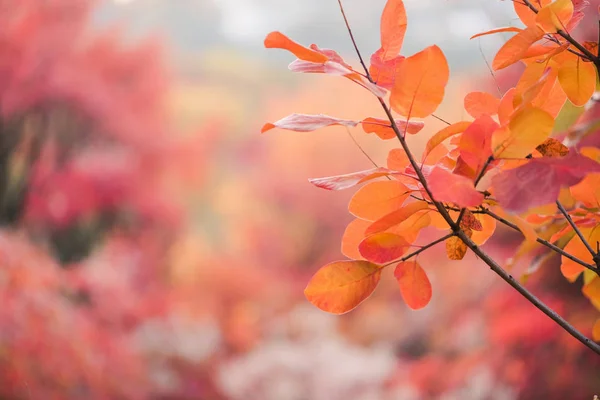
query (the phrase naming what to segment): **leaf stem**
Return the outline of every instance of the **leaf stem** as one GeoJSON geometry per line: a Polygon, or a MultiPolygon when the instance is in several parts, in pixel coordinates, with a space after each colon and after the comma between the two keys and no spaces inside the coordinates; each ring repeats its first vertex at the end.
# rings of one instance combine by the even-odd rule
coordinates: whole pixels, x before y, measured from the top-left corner
{"type": "MultiPolygon", "coordinates": [[[[476,178],[474,182],[474,187],[477,187],[478,184],[481,180],[487,171],[487,169],[492,162],[494,161],[494,159],[493,155],[490,155],[484,164],[481,171],[480,172],[476,178]]],[[[462,208],[456,222],[456,224],[460,226],[461,221],[467,209],[468,208],[462,208]]]]}
{"type": "Polygon", "coordinates": [[[384,264],[383,267],[386,267],[395,263],[402,262],[406,261],[415,256],[436,245],[437,244],[442,242],[456,235],[455,231],[448,234],[431,242],[415,251],[394,261],[384,264]]]}

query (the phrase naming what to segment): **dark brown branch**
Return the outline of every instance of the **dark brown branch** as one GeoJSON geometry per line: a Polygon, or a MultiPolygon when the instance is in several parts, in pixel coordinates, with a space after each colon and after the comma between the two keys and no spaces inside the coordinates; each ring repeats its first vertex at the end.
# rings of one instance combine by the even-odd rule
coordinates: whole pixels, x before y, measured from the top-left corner
{"type": "MultiPolygon", "coordinates": [[[[557,29],[556,33],[562,37],[579,50],[584,55],[595,64],[597,68],[600,68],[600,61],[599,57],[594,55],[586,48],[582,45],[576,40],[567,32],[561,29],[557,29]]],[[[535,13],[537,14],[538,12],[537,8],[531,4],[530,0],[523,0],[524,4],[528,7],[535,13]]]]}
{"type": "MultiPolygon", "coordinates": [[[[600,274],[600,270],[598,270],[595,266],[584,261],[578,258],[563,250],[563,249],[548,241],[538,237],[536,240],[539,243],[545,246],[559,254],[573,261],[582,266],[595,272],[600,274]]],[[[499,222],[508,227],[522,233],[521,229],[516,225],[487,209],[481,209],[482,213],[490,216],[495,219],[499,222]]]]}
{"type": "Polygon", "coordinates": [[[557,199],[556,203],[560,212],[561,212],[569,224],[573,229],[586,248],[595,260],[597,255],[592,248],[578,227],[574,222],[571,217],[561,203],[557,199]]]}
{"type": "Polygon", "coordinates": [[[481,250],[463,231],[458,231],[457,236],[480,258],[499,276],[528,300],[536,307],[559,325],[566,331],[586,346],[596,353],[600,355],[600,345],[596,343],[584,335],[563,318],[534,295],[516,280],[513,276],[509,274],[486,253],[481,250]]]}
{"type": "MultiPolygon", "coordinates": [[[[533,304],[558,324],[569,333],[598,354],[600,354],[600,346],[582,334],[566,321],[536,297],[510,275],[505,272],[489,255],[481,250],[452,219],[443,204],[435,200],[428,186],[427,182],[406,141],[403,135],[396,124],[390,109],[385,102],[383,98],[377,97],[388,118],[395,133],[411,164],[414,169],[423,188],[441,215],[453,231],[451,235],[456,235],[498,275],[513,287],[533,304]]],[[[343,6],[341,0],[337,0],[352,42],[368,79],[373,82],[367,67],[364,63],[344,12],[343,6]]]]}

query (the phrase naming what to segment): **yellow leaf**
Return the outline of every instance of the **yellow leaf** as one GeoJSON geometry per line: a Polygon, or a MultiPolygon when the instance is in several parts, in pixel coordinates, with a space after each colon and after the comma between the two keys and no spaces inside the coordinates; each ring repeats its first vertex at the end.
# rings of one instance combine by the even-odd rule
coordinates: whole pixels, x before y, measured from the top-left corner
{"type": "MultiPolygon", "coordinates": [[[[467,247],[465,243],[457,236],[453,236],[446,240],[446,252],[449,260],[462,260],[467,252],[467,247]]],[[[468,228],[463,228],[468,237],[472,237],[472,231],[468,228]]]]}
{"type": "Polygon", "coordinates": [[[552,116],[546,112],[538,108],[528,106],[514,113],[510,120],[509,126],[502,129],[497,130],[492,137],[492,147],[495,158],[523,158],[529,154],[541,143],[548,138],[553,129],[554,120],[552,116]]]}
{"type": "Polygon", "coordinates": [[[594,92],[596,85],[596,69],[593,63],[584,61],[576,55],[569,53],[564,53],[564,59],[560,64],[558,71],[558,79],[561,86],[570,101],[576,106],[582,106],[586,104],[594,92]]]}
{"type": "Polygon", "coordinates": [[[375,289],[381,277],[381,266],[365,261],[337,261],[324,266],[312,277],[304,292],[307,299],[314,305],[324,311],[335,314],[342,314],[351,311],[370,296],[375,289]]]}
{"type": "Polygon", "coordinates": [[[545,6],[539,9],[536,19],[536,24],[547,33],[555,33],[559,30],[566,30],[566,26],[573,16],[574,11],[574,7],[571,0],[557,0],[552,3],[545,6]]]}

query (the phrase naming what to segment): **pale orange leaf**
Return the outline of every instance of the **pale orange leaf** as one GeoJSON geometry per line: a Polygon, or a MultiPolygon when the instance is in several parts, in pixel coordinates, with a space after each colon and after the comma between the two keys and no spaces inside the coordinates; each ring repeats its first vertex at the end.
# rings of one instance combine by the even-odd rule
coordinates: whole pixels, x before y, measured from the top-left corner
{"type": "Polygon", "coordinates": [[[408,307],[415,310],[423,308],[430,302],[432,295],[432,287],[425,271],[416,261],[400,262],[395,269],[394,274],[398,282],[401,294],[408,307]]]}
{"type": "Polygon", "coordinates": [[[342,314],[351,311],[370,296],[375,289],[381,277],[381,266],[365,261],[337,261],[320,268],[311,279],[304,291],[306,298],[314,305],[324,311],[335,314],[342,314]]]}

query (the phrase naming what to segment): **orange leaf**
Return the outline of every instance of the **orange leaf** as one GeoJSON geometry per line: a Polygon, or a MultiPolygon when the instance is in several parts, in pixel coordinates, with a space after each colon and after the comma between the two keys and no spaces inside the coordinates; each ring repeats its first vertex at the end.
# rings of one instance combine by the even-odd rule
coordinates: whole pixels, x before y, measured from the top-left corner
{"type": "Polygon", "coordinates": [[[508,90],[501,99],[500,104],[498,110],[498,118],[501,126],[506,125],[509,121],[511,116],[514,111],[513,101],[517,90],[513,87],[508,90]]]}
{"type": "Polygon", "coordinates": [[[541,143],[549,137],[554,125],[554,118],[546,112],[538,108],[527,106],[517,112],[512,116],[508,127],[496,131],[492,137],[492,147],[495,158],[523,158],[529,154],[541,143]]]}
{"type": "Polygon", "coordinates": [[[381,58],[384,50],[380,48],[379,50],[373,53],[370,60],[371,64],[369,68],[369,72],[373,80],[377,85],[389,90],[394,86],[397,73],[400,66],[405,57],[401,56],[398,56],[389,60],[383,61],[381,58]]]}
{"type": "MultiPolygon", "coordinates": [[[[524,2],[518,1],[514,1],[513,3],[515,11],[521,20],[526,26],[530,26],[536,24],[536,16],[535,12],[530,9],[524,2]]],[[[551,3],[552,0],[530,0],[530,3],[538,10],[551,3]]]]}
{"type": "Polygon", "coordinates": [[[309,182],[320,188],[328,190],[341,190],[349,188],[373,179],[385,176],[393,175],[395,171],[392,171],[386,168],[381,167],[363,171],[362,171],[341,175],[319,178],[315,178],[309,179],[309,182]]]}
{"type": "Polygon", "coordinates": [[[480,170],[492,153],[491,141],[492,135],[500,126],[487,114],[482,114],[467,128],[460,138],[460,142],[458,147],[460,151],[460,156],[465,163],[467,165],[476,172],[480,170]]]}
{"type": "Polygon", "coordinates": [[[481,214],[476,217],[481,223],[482,227],[482,231],[474,231],[471,238],[477,245],[481,246],[492,236],[495,231],[496,227],[496,220],[492,217],[485,215],[481,214]]]}
{"type": "Polygon", "coordinates": [[[391,212],[401,207],[404,202],[408,197],[410,193],[407,187],[403,184],[394,180],[389,181],[381,181],[369,183],[356,192],[350,201],[348,208],[350,213],[359,218],[371,221],[374,221],[391,212]]]}
{"type": "Polygon", "coordinates": [[[271,32],[266,36],[264,43],[265,48],[277,48],[287,50],[294,54],[298,59],[315,63],[323,63],[328,61],[328,57],[321,53],[310,49],[295,42],[280,32],[271,32]]]}
{"type": "Polygon", "coordinates": [[[388,168],[397,171],[403,171],[408,166],[410,162],[405,152],[402,148],[396,148],[389,151],[387,162],[388,168]]]}
{"type": "Polygon", "coordinates": [[[511,38],[500,48],[495,57],[492,64],[493,69],[497,70],[505,68],[524,58],[530,46],[542,38],[544,34],[543,30],[536,26],[531,26],[511,38]]]}
{"type": "Polygon", "coordinates": [[[592,300],[600,300],[600,277],[596,276],[588,283],[584,285],[582,289],[582,293],[587,297],[592,300]]]}
{"type": "Polygon", "coordinates": [[[582,202],[586,207],[593,208],[600,208],[600,174],[596,173],[587,175],[581,182],[574,186],[570,188],[571,193],[575,199],[582,202]]]}
{"type": "MultiPolygon", "coordinates": [[[[593,265],[594,263],[592,257],[583,243],[576,235],[565,247],[564,251],[578,258],[583,261],[593,265]]],[[[561,265],[561,272],[570,282],[574,282],[585,269],[583,266],[561,255],[562,262],[561,265]]],[[[580,227],[580,230],[588,242],[594,248],[597,242],[600,242],[600,225],[598,225],[593,228],[580,227]]]]}
{"type": "MultiPolygon", "coordinates": [[[[446,240],[446,252],[449,260],[462,260],[466,254],[467,250],[466,244],[457,236],[453,236],[446,240]]],[[[469,229],[465,229],[465,233],[470,237],[472,233],[469,229]]]]}
{"type": "Polygon", "coordinates": [[[381,275],[381,266],[365,261],[337,261],[323,267],[314,274],[304,291],[306,298],[314,305],[324,311],[335,314],[342,314],[351,311],[370,296],[379,282],[381,275]]]}
{"type": "Polygon", "coordinates": [[[557,140],[553,138],[548,138],[541,144],[536,147],[536,150],[541,153],[545,157],[561,157],[565,156],[569,154],[569,149],[563,144],[557,140]]]}
{"type": "Polygon", "coordinates": [[[460,121],[444,128],[431,137],[427,143],[426,147],[423,154],[422,159],[425,160],[428,154],[435,148],[445,140],[457,134],[464,132],[469,126],[472,122],[464,121],[460,121]]]}
{"type": "Polygon", "coordinates": [[[498,112],[498,108],[500,104],[500,100],[492,95],[488,93],[484,92],[471,92],[466,95],[464,99],[464,105],[465,109],[473,118],[477,118],[482,115],[486,114],[490,116],[496,115],[498,112]]]}
{"type": "Polygon", "coordinates": [[[393,110],[408,118],[423,118],[432,114],[443,100],[445,89],[449,76],[449,70],[447,60],[439,47],[431,46],[418,53],[405,59],[399,67],[395,84],[391,91],[390,104],[393,110]]]}
{"type": "Polygon", "coordinates": [[[366,231],[367,235],[385,231],[392,227],[401,223],[418,211],[424,209],[428,208],[428,204],[426,202],[418,201],[409,204],[384,216],[371,224],[366,231]]]}
{"type": "Polygon", "coordinates": [[[340,125],[352,127],[356,126],[359,122],[340,119],[322,114],[315,115],[299,114],[292,114],[274,123],[268,123],[263,126],[261,133],[266,132],[276,127],[282,129],[290,130],[298,132],[307,132],[316,130],[325,127],[333,125],[340,125]]]}
{"type": "Polygon", "coordinates": [[[508,32],[521,32],[522,30],[521,28],[513,27],[504,27],[502,28],[498,28],[494,29],[484,32],[476,34],[470,37],[471,40],[475,38],[483,36],[497,33],[508,32]]]}
{"type": "Polygon", "coordinates": [[[538,26],[543,29],[547,33],[555,33],[559,30],[565,30],[574,13],[574,7],[571,0],[557,0],[538,10],[538,13],[535,20],[538,26]]]}
{"type": "MultiPolygon", "coordinates": [[[[387,120],[369,117],[362,121],[362,128],[367,133],[375,133],[380,138],[384,140],[397,138],[393,129],[391,128],[389,120],[387,120]]],[[[417,134],[424,126],[424,122],[420,121],[406,121],[398,119],[394,121],[401,132],[407,132],[411,134],[417,134]]]]}
{"type": "Polygon", "coordinates": [[[463,207],[473,207],[481,204],[484,197],[482,193],[476,191],[471,180],[463,176],[454,174],[445,169],[439,167],[435,167],[428,178],[429,187],[436,201],[451,202],[463,207]]]}
{"type": "Polygon", "coordinates": [[[366,236],[365,232],[372,222],[359,219],[355,219],[347,225],[341,241],[341,250],[342,254],[351,259],[360,260],[364,259],[358,249],[359,244],[366,236]]]}
{"type": "Polygon", "coordinates": [[[407,306],[414,310],[420,309],[424,307],[430,302],[432,295],[432,287],[425,271],[416,261],[398,263],[395,269],[394,274],[398,282],[401,294],[407,306]]]}
{"type": "Polygon", "coordinates": [[[381,48],[383,51],[382,60],[385,61],[392,59],[397,56],[400,52],[407,27],[407,18],[405,8],[402,0],[388,0],[384,8],[381,18],[380,26],[381,36],[381,48]]]}
{"type": "Polygon", "coordinates": [[[597,319],[595,323],[592,330],[592,339],[595,341],[600,342],[600,319],[597,319]]]}
{"type": "Polygon", "coordinates": [[[577,106],[582,106],[586,104],[594,92],[596,85],[596,69],[593,63],[584,61],[577,56],[570,53],[565,53],[566,55],[558,70],[558,79],[561,86],[570,101],[577,106]]]}
{"type": "Polygon", "coordinates": [[[386,231],[401,236],[409,243],[414,243],[418,236],[421,230],[431,224],[430,210],[424,209],[425,210],[418,211],[399,224],[391,227],[386,231]]]}
{"type": "Polygon", "coordinates": [[[394,234],[385,232],[381,232],[366,237],[359,245],[359,251],[362,256],[369,261],[379,264],[390,262],[399,258],[410,248],[410,244],[401,236],[394,234]]]}

